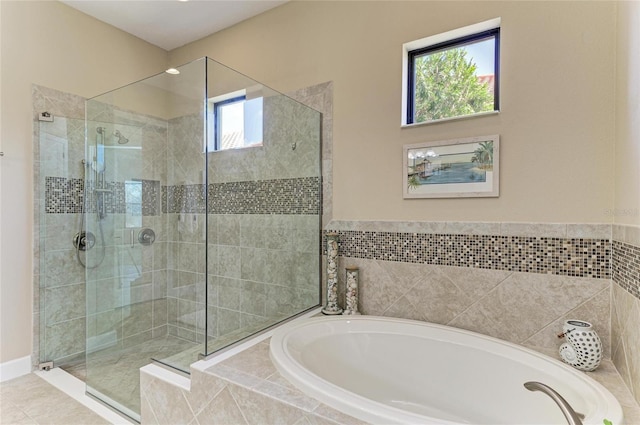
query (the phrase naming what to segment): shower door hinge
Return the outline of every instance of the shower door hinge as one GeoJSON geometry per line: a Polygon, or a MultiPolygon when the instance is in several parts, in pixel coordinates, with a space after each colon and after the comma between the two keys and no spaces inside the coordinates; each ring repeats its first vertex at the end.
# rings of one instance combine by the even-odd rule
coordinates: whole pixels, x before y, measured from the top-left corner
{"type": "Polygon", "coordinates": [[[46,112],[43,112],[38,115],[38,119],[39,121],[52,122],[54,121],[54,118],[52,114],[48,112],[44,111],[46,112]]]}
{"type": "Polygon", "coordinates": [[[48,371],[54,367],[53,365],[53,361],[48,361],[50,362],[45,362],[41,363],[38,365],[38,369],[41,371],[48,371]]]}

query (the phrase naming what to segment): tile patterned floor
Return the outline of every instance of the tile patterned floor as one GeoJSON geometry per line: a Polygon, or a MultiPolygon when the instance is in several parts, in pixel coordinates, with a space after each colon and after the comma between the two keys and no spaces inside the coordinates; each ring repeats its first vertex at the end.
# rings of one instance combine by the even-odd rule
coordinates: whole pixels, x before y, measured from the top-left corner
{"type": "Polygon", "coordinates": [[[5,425],[99,425],[109,423],[92,411],[36,375],[32,373],[0,384],[0,424],[5,425]]]}

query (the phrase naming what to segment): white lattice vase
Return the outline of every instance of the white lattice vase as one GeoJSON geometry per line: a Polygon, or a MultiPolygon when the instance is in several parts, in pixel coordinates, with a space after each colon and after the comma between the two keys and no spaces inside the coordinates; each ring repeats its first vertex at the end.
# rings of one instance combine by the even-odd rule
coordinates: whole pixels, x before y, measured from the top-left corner
{"type": "Polygon", "coordinates": [[[561,345],[559,351],[561,359],[566,363],[582,371],[594,371],[599,365],[602,358],[602,344],[598,335],[593,329],[592,324],[587,322],[575,320],[568,320],[563,326],[563,332],[566,342],[561,345]]]}

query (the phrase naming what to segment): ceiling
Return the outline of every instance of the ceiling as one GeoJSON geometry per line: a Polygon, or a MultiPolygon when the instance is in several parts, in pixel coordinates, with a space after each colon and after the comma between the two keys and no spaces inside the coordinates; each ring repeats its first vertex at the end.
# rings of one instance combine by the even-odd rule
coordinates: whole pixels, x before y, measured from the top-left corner
{"type": "Polygon", "coordinates": [[[169,0],[60,0],[65,4],[166,50],[171,50],[221,30],[287,2],[288,0],[196,0],[183,1],[169,0]]]}

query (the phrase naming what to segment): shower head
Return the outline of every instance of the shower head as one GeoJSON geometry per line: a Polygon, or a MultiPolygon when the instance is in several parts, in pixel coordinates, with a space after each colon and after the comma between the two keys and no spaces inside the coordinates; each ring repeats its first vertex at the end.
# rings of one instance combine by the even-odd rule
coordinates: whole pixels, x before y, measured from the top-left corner
{"type": "Polygon", "coordinates": [[[119,130],[114,131],[114,135],[117,139],[117,143],[120,144],[125,144],[129,142],[129,139],[125,137],[121,134],[119,130]]]}
{"type": "Polygon", "coordinates": [[[103,129],[105,128],[104,127],[100,127],[100,126],[96,128],[97,133],[100,134],[104,134],[105,129],[103,129]]]}

